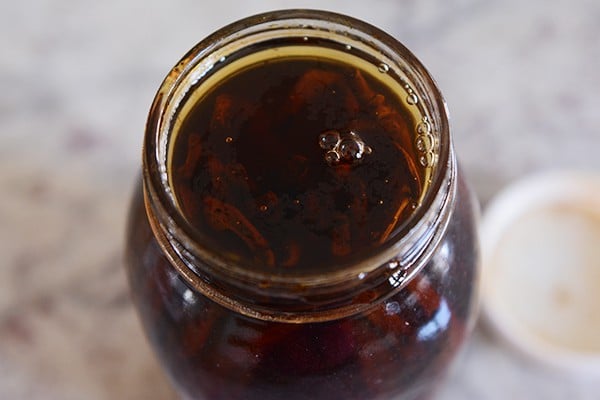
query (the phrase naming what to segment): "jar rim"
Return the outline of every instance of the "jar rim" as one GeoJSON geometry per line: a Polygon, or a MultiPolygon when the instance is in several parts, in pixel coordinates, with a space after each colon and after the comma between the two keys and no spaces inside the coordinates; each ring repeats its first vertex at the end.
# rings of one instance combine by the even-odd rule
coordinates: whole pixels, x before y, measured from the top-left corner
{"type": "MultiPolygon", "coordinates": [[[[177,242],[172,246],[161,243],[166,253],[173,253],[171,260],[194,286],[203,286],[202,282],[221,283],[231,280],[247,287],[248,283],[266,283],[268,291],[280,290],[280,294],[287,296],[300,288],[304,293],[307,288],[319,288],[338,295],[349,287],[372,287],[388,280],[392,274],[398,274],[397,267],[404,270],[405,280],[419,271],[419,266],[397,256],[403,252],[415,259],[421,257],[424,250],[432,247],[431,241],[436,232],[445,227],[435,218],[429,223],[423,223],[425,216],[433,214],[446,220],[453,189],[445,182],[452,181],[455,172],[446,104],[436,83],[422,64],[404,45],[383,31],[367,23],[351,17],[326,11],[294,9],[274,11],[248,17],[223,27],[194,46],[169,73],[158,90],[149,114],[144,145],[144,184],[147,207],[156,218],[150,218],[155,233],[162,231],[167,242],[177,242]],[[205,77],[215,63],[224,58],[227,46],[234,44],[249,45],[261,35],[285,35],[300,36],[325,35],[370,49],[391,69],[410,77],[410,82],[416,85],[427,107],[439,142],[437,165],[421,204],[397,231],[394,238],[385,242],[371,251],[358,262],[332,271],[300,275],[278,275],[232,265],[192,239],[189,225],[178,208],[168,182],[168,145],[170,122],[169,108],[175,110],[182,98],[184,91],[205,77]],[[222,275],[222,280],[215,279],[215,274],[222,275]],[[189,262],[179,263],[177,257],[189,262]],[[213,267],[227,264],[227,268],[213,267]]],[[[260,288],[254,287],[252,293],[260,292],[260,288]]]]}

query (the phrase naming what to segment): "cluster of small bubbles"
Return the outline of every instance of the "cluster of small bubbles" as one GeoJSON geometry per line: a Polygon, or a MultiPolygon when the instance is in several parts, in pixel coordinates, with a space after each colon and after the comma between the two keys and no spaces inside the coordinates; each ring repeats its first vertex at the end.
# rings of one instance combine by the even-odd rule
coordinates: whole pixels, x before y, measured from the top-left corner
{"type": "Polygon", "coordinates": [[[383,73],[387,73],[389,71],[389,67],[385,62],[384,64],[383,62],[379,64],[378,67],[379,72],[383,73]]]}
{"type": "Polygon", "coordinates": [[[421,121],[417,124],[416,131],[417,135],[415,139],[415,146],[420,155],[419,156],[419,163],[424,167],[432,167],[435,163],[436,159],[435,152],[435,138],[433,134],[432,126],[427,116],[424,116],[421,121]]]}
{"type": "Polygon", "coordinates": [[[325,161],[330,165],[336,165],[341,162],[349,164],[356,164],[361,161],[366,154],[371,154],[372,150],[369,146],[367,146],[357,133],[351,131],[344,135],[335,130],[329,130],[319,135],[319,146],[323,149],[327,151],[325,155],[325,161]]]}
{"type": "Polygon", "coordinates": [[[413,105],[417,104],[419,99],[417,95],[409,84],[404,80],[401,81],[404,83],[404,88],[407,92],[407,96],[406,101],[409,105],[413,105]]]}

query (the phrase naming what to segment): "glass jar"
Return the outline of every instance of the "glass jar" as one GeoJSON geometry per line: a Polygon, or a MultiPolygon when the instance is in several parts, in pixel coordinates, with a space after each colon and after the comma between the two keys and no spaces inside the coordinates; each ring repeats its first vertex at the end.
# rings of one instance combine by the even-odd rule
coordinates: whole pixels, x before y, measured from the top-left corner
{"type": "MultiPolygon", "coordinates": [[[[229,400],[274,399],[418,399],[430,397],[468,333],[473,322],[478,262],[476,226],[477,205],[458,169],[451,141],[445,103],[434,81],[420,63],[401,43],[374,27],[349,17],[321,11],[289,10],[253,16],[223,28],[197,45],[173,68],[158,91],[147,122],[143,159],[143,183],[137,190],[131,207],[127,240],[127,270],[133,298],[150,342],[181,397],[192,399],[229,400]],[[184,212],[177,196],[174,142],[190,104],[205,101],[208,92],[225,76],[247,67],[250,59],[260,67],[281,54],[310,55],[314,59],[338,60],[373,76],[381,74],[380,84],[389,86],[416,117],[407,145],[421,174],[422,191],[403,217],[372,246],[323,263],[316,261],[300,269],[273,265],[274,256],[247,258],[217,248],[209,235],[201,235],[184,212]],[[203,97],[193,94],[205,90],[203,97]]],[[[345,159],[331,153],[344,148],[339,136],[336,143],[320,144],[332,169],[345,159]]],[[[380,150],[357,139],[354,156],[375,157],[380,150]]],[[[364,187],[377,187],[388,178],[380,176],[364,187]]],[[[386,115],[373,111],[375,120],[385,121],[386,115]]],[[[190,141],[187,151],[204,144],[190,141]]],[[[351,171],[357,158],[340,170],[351,171]]],[[[352,82],[363,82],[358,75],[353,75],[352,82]]],[[[264,247],[249,247],[263,253],[264,247]]]]}

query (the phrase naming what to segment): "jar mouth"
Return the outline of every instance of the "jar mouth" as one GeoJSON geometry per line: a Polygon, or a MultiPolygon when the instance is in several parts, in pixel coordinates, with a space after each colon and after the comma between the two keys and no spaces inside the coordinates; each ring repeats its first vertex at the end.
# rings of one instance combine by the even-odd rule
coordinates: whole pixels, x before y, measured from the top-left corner
{"type": "MultiPolygon", "coordinates": [[[[185,259],[194,259],[195,263],[185,263],[193,273],[213,280],[215,274],[234,281],[262,283],[268,286],[281,288],[281,293],[289,293],[290,288],[332,287],[358,279],[364,284],[381,269],[395,270],[388,265],[401,264],[398,253],[412,253],[415,258],[427,244],[423,236],[437,224],[422,222],[427,214],[438,213],[442,207],[446,207],[451,190],[444,184],[453,173],[448,121],[446,104],[436,84],[425,68],[411,52],[395,39],[377,28],[354,18],[334,13],[314,10],[282,10],[252,16],[233,23],[207,37],[186,54],[167,76],[160,87],[151,108],[146,128],[144,156],[144,179],[147,202],[156,218],[155,225],[165,233],[167,241],[174,238],[177,245],[171,249],[185,259]],[[326,40],[351,49],[386,70],[386,74],[398,80],[419,96],[418,106],[426,118],[416,134],[429,135],[431,145],[421,154],[425,163],[432,163],[428,186],[422,195],[420,204],[403,224],[396,228],[391,238],[376,248],[331,270],[307,273],[290,270],[267,272],[233,264],[194,239],[194,229],[182,214],[170,182],[169,166],[172,128],[179,108],[184,102],[188,93],[228,63],[229,59],[249,53],[251,44],[268,43],[281,38],[295,38],[301,41],[326,40]]],[[[417,267],[412,265],[410,273],[416,273],[417,267]]]]}

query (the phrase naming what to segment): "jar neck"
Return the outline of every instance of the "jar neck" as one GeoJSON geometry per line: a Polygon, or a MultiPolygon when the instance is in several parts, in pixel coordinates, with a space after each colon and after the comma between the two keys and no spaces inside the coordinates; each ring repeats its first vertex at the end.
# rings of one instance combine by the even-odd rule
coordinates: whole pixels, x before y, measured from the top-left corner
{"type": "Polygon", "coordinates": [[[358,313],[401,290],[427,263],[444,234],[453,209],[456,187],[456,163],[450,140],[446,107],[439,90],[425,69],[411,53],[393,38],[363,22],[335,14],[315,11],[292,10],[264,14],[248,18],[226,27],[204,40],[187,54],[166,78],[157,94],[148,119],[144,149],[144,197],[149,221],[156,238],[172,265],[192,287],[218,303],[235,311],[255,318],[288,322],[324,321],[358,313]],[[432,170],[430,181],[419,206],[391,240],[373,253],[346,268],[309,275],[268,274],[235,265],[193,238],[185,220],[178,209],[169,180],[168,168],[169,146],[176,114],[188,92],[204,81],[227,60],[241,54],[248,54],[250,46],[280,38],[303,41],[320,40],[335,41],[359,51],[362,57],[385,67],[386,71],[405,86],[409,94],[416,94],[424,117],[415,130],[415,141],[420,139],[421,163],[432,170]]]}

